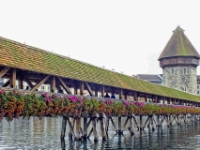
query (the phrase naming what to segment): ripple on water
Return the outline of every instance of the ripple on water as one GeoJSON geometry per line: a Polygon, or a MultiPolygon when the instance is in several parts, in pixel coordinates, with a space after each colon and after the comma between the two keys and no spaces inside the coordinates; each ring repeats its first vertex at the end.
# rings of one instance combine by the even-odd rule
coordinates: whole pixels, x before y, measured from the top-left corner
{"type": "MultiPolygon", "coordinates": [[[[100,136],[98,142],[96,143],[93,142],[93,136],[89,137],[91,138],[85,142],[77,141],[70,141],[67,136],[64,141],[67,149],[116,149],[139,149],[160,150],[183,149],[196,150],[200,149],[200,128],[199,123],[195,123],[191,124],[183,125],[179,126],[175,125],[169,128],[164,127],[157,129],[153,132],[150,130],[146,129],[142,132],[136,132],[134,136],[130,136],[128,131],[125,131],[123,136],[118,136],[112,127],[109,127],[109,137],[107,141],[102,141],[100,136]]],[[[29,149],[33,150],[44,149],[48,149],[50,150],[61,149],[61,145],[60,136],[61,129],[62,119],[61,117],[54,118],[46,117],[41,120],[36,117],[30,117],[30,119],[15,119],[11,122],[4,120],[0,122],[0,150],[3,149],[11,150],[18,149],[29,149]]],[[[67,126],[67,135],[69,129],[67,126]]]]}

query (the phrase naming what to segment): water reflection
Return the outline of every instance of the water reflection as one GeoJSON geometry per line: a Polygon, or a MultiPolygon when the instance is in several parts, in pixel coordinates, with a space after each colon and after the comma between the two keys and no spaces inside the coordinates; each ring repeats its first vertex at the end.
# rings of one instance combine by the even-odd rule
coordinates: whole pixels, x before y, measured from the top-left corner
{"type": "MultiPolygon", "coordinates": [[[[190,149],[194,150],[196,149],[200,149],[200,123],[189,123],[186,125],[173,125],[172,127],[168,128],[164,126],[153,131],[146,128],[144,131],[136,132],[134,136],[130,136],[130,133],[126,130],[122,136],[115,135],[115,131],[109,131],[109,137],[107,141],[102,141],[100,136],[98,142],[96,143],[93,142],[93,137],[91,136],[90,140],[84,141],[77,141],[69,140],[67,136],[63,141],[60,140],[60,136],[62,119],[61,117],[55,118],[44,118],[40,120],[36,117],[32,117],[29,119],[16,119],[11,122],[4,120],[0,123],[0,149],[7,149],[11,150],[18,149],[70,149],[74,150],[85,149],[148,149],[152,150],[173,149],[190,149]]],[[[114,130],[111,126],[108,130],[114,130]]],[[[66,131],[69,131],[68,127],[66,131]]],[[[68,135],[68,133],[65,134],[68,135]]]]}

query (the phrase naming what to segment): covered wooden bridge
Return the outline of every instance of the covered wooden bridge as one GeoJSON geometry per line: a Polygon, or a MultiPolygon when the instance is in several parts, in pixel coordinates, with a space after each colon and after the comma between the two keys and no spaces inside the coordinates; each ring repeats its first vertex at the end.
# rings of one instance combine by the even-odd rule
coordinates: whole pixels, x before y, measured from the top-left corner
{"type": "MultiPolygon", "coordinates": [[[[184,92],[148,82],[138,79],[132,76],[129,76],[108,70],[98,67],[63,56],[13,41],[0,37],[0,78],[6,79],[1,88],[7,91],[16,89],[24,93],[32,93],[41,94],[45,93],[39,89],[42,85],[49,85],[50,88],[48,93],[49,95],[57,93],[75,95],[83,95],[86,90],[90,95],[90,97],[104,97],[106,93],[117,96],[117,99],[123,100],[151,102],[158,103],[161,99],[164,104],[181,104],[187,106],[194,106],[198,107],[200,104],[200,96],[189,94],[184,92]]],[[[70,135],[75,137],[77,139],[81,139],[81,135],[86,138],[90,136],[93,131],[95,139],[96,141],[98,138],[96,127],[96,125],[99,119],[103,139],[105,139],[108,129],[110,120],[119,135],[122,133],[124,128],[129,121],[131,134],[134,134],[133,124],[135,124],[138,129],[143,130],[147,126],[152,126],[152,130],[155,126],[160,126],[165,119],[167,124],[168,125],[172,124],[175,119],[179,125],[181,122],[188,123],[186,114],[170,115],[163,115],[162,120],[158,114],[156,122],[153,115],[149,115],[144,123],[141,114],[138,119],[134,116],[126,116],[127,118],[122,128],[121,116],[118,116],[118,121],[117,128],[111,116],[104,116],[93,117],[87,122],[87,118],[83,118],[83,128],[81,125],[81,118],[70,118],[70,116],[63,116],[63,121],[61,135],[62,139],[65,135],[66,125],[67,121],[70,126],[70,135]],[[93,126],[89,133],[87,131],[91,121],[93,126]],[[76,134],[75,136],[74,129],[75,121],[76,123],[76,134]],[[102,120],[106,119],[106,123],[102,120]]],[[[191,115],[189,120],[194,121],[200,118],[196,115],[191,115]]]]}
{"type": "Polygon", "coordinates": [[[105,69],[98,67],[63,56],[43,50],[30,46],[7,39],[0,36],[0,78],[7,78],[6,82],[2,86],[2,88],[7,89],[21,89],[28,93],[38,91],[39,87],[46,83],[50,87],[49,92],[55,92],[71,94],[78,95],[84,95],[84,91],[87,90],[90,96],[103,97],[107,93],[111,94],[115,94],[120,99],[125,99],[137,101],[148,101],[157,103],[161,99],[163,103],[174,104],[181,104],[188,105],[199,106],[200,102],[200,97],[198,96],[189,94],[184,92],[148,82],[138,79],[132,76],[129,76],[105,69]],[[28,88],[23,86],[28,84],[28,88]]]}

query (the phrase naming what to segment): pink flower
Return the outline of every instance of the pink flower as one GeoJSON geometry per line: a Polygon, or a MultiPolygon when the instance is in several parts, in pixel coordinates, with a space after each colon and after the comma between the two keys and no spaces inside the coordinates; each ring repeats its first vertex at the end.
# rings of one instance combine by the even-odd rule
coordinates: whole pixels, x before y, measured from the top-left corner
{"type": "Polygon", "coordinates": [[[4,94],[6,92],[4,90],[0,90],[0,94],[4,94]]]}

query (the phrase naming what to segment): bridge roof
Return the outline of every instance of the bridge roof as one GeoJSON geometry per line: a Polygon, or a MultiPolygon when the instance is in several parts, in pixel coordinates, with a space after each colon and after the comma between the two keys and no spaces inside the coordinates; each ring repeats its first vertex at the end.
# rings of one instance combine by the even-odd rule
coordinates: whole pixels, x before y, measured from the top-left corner
{"type": "Polygon", "coordinates": [[[188,57],[195,57],[200,58],[199,54],[198,53],[192,44],[189,40],[184,33],[184,30],[182,29],[178,26],[174,31],[174,32],[164,49],[159,57],[158,61],[159,60],[163,59],[161,58],[179,57],[185,56],[188,57]]]}
{"type": "Polygon", "coordinates": [[[183,92],[162,86],[152,83],[141,80],[131,76],[129,76],[111,71],[98,67],[79,61],[63,56],[43,50],[4,38],[0,36],[0,65],[30,71],[52,75],[58,76],[60,77],[67,78],[89,82],[114,87],[136,91],[153,94],[160,96],[182,99],[200,102],[200,96],[193,95],[183,92]]]}

